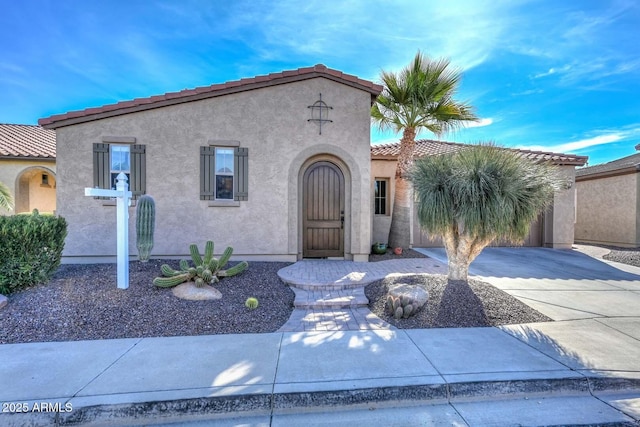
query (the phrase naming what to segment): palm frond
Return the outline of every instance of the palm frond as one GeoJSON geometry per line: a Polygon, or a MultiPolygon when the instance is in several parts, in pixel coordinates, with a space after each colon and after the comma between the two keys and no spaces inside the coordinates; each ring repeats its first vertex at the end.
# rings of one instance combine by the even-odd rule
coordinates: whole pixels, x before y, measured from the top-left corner
{"type": "Polygon", "coordinates": [[[415,128],[418,132],[422,129],[428,130],[438,135],[442,133],[456,128],[466,121],[477,121],[471,106],[466,103],[455,101],[453,97],[457,91],[462,76],[459,70],[451,67],[449,60],[445,59],[432,60],[418,51],[412,62],[397,73],[382,71],[380,77],[384,89],[377,99],[371,111],[372,119],[382,130],[391,128],[398,132],[407,127],[415,128]]]}
{"type": "Polygon", "coordinates": [[[9,189],[4,183],[0,182],[0,207],[5,208],[3,209],[9,210],[13,209],[14,203],[13,198],[9,189]]]}

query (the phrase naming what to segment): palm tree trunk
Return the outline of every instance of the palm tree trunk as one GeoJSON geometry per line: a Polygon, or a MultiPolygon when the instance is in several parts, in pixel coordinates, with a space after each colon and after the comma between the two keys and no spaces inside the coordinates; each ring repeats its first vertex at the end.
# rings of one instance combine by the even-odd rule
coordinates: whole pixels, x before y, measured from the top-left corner
{"type": "Polygon", "coordinates": [[[395,177],[395,189],[393,210],[388,243],[391,248],[401,247],[407,249],[410,244],[410,217],[411,213],[410,204],[410,184],[407,179],[397,176],[395,177]]]}
{"type": "Polygon", "coordinates": [[[393,248],[400,247],[405,249],[410,247],[411,188],[406,176],[413,163],[413,158],[415,147],[415,140],[416,132],[415,128],[409,127],[404,127],[403,134],[400,145],[400,151],[396,168],[394,202],[392,209],[392,216],[388,242],[389,246],[393,248]]]}

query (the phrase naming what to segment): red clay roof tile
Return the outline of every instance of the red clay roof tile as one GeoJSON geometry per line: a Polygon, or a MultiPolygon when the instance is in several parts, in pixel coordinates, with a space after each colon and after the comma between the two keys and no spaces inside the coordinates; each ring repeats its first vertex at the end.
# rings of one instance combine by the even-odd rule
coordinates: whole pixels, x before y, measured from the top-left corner
{"type": "Polygon", "coordinates": [[[39,126],[11,124],[0,124],[0,157],[25,158],[32,158],[55,159],[56,155],[56,138],[55,131],[46,129],[39,126]]]}
{"type": "MultiPolygon", "coordinates": [[[[507,148],[518,153],[523,157],[533,160],[550,161],[559,165],[568,165],[583,166],[587,161],[588,157],[570,154],[566,154],[507,148]]],[[[449,153],[457,151],[468,145],[465,144],[431,140],[417,140],[414,155],[418,157],[429,155],[436,155],[449,153]]],[[[396,158],[399,154],[400,142],[396,143],[371,145],[371,154],[373,158],[396,158]]]]}

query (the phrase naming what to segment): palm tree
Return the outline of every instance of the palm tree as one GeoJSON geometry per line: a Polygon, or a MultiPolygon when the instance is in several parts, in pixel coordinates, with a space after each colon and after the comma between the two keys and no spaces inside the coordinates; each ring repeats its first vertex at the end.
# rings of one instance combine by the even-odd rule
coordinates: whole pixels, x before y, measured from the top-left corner
{"type": "Polygon", "coordinates": [[[438,135],[457,128],[465,121],[478,121],[470,105],[455,101],[453,97],[461,79],[461,72],[451,69],[447,59],[431,60],[418,51],[412,62],[398,73],[381,71],[383,90],[372,107],[371,114],[373,119],[382,130],[391,128],[397,132],[403,131],[395,176],[395,190],[389,238],[389,246],[408,248],[410,241],[410,187],[406,177],[413,162],[416,135],[423,129],[438,135]]]}
{"type": "Polygon", "coordinates": [[[442,236],[448,259],[449,279],[467,281],[469,265],[492,240],[499,238],[515,243],[521,243],[528,233],[530,224],[553,200],[554,192],[567,187],[566,181],[561,178],[556,167],[546,163],[537,163],[522,157],[515,151],[485,144],[481,145],[471,145],[456,152],[437,156],[424,156],[416,161],[410,173],[410,180],[415,191],[418,219],[422,228],[433,236],[442,236]]]}
{"type": "Polygon", "coordinates": [[[11,193],[9,189],[6,185],[1,182],[0,183],[0,207],[5,208],[3,209],[9,210],[13,209],[13,199],[11,193]]]}

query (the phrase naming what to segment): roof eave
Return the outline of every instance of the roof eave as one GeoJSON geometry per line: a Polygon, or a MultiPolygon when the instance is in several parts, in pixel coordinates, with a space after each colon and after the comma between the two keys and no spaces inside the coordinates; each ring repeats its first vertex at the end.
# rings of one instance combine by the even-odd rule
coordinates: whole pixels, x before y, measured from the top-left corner
{"type": "Polygon", "coordinates": [[[605,171],[597,172],[588,174],[580,175],[576,174],[575,178],[576,182],[583,181],[613,177],[618,176],[631,174],[640,173],[640,165],[633,165],[628,167],[605,171]]]}
{"type": "Polygon", "coordinates": [[[27,156],[22,156],[4,155],[0,155],[0,160],[17,160],[32,161],[36,161],[55,162],[57,158],[53,157],[49,157],[27,156]]]}
{"type": "MultiPolygon", "coordinates": [[[[138,112],[174,105],[191,102],[274,86],[317,78],[323,78],[361,90],[369,92],[373,103],[383,88],[375,84],[371,87],[361,84],[357,81],[346,80],[328,73],[314,71],[308,73],[281,77],[274,79],[241,84],[216,90],[197,92],[190,95],[180,96],[172,98],[164,98],[159,101],[144,103],[128,107],[117,108],[118,103],[96,108],[96,109],[112,107],[113,109],[98,112],[94,114],[80,115],[81,111],[76,112],[79,116],[56,119],[56,115],[38,120],[39,125],[46,129],[56,129],[62,127],[138,112]]],[[[63,117],[71,113],[66,113],[57,116],[63,117]]]]}

